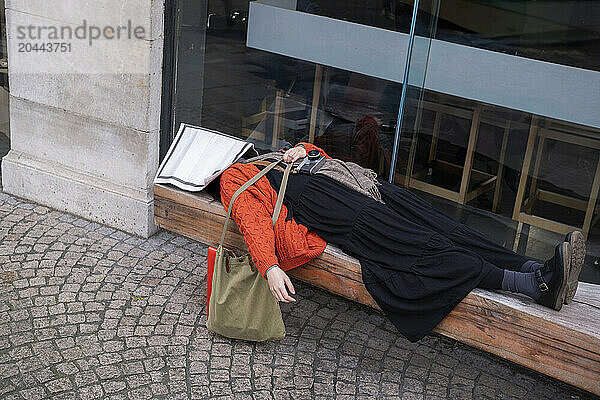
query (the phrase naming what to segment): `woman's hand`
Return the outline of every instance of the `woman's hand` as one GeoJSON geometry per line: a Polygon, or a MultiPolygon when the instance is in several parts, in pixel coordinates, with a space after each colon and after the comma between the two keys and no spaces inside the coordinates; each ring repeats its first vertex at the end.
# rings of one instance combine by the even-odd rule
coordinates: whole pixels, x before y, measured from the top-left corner
{"type": "Polygon", "coordinates": [[[283,158],[284,161],[290,163],[302,158],[306,157],[307,153],[305,148],[301,146],[299,146],[288,150],[284,153],[283,158]]]}
{"type": "Polygon", "coordinates": [[[270,269],[267,273],[267,278],[271,292],[276,299],[281,302],[295,302],[296,300],[288,295],[286,288],[287,287],[292,294],[296,294],[294,288],[289,278],[286,273],[277,266],[270,269]]]}

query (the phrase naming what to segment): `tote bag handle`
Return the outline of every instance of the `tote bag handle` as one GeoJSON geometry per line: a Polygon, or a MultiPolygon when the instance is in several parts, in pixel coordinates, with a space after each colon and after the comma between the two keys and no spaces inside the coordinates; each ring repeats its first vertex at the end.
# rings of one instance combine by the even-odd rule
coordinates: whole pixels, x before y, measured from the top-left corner
{"type": "MultiPolygon", "coordinates": [[[[226,217],[220,241],[220,246],[223,246],[224,241],[234,202],[238,196],[276,166],[281,161],[274,161],[262,170],[247,182],[237,189],[230,201],[229,207],[227,211],[226,217]]],[[[290,172],[293,164],[289,163],[286,167],[283,176],[279,192],[277,198],[272,219],[273,226],[274,226],[280,214],[290,172]]]]}

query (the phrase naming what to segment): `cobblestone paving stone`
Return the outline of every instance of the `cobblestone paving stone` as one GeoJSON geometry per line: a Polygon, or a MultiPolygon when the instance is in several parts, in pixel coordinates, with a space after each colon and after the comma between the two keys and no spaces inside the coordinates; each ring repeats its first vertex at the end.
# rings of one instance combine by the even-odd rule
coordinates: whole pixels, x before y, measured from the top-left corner
{"type": "Polygon", "coordinates": [[[222,338],[211,333],[205,328],[205,246],[163,230],[146,240],[79,218],[0,193],[0,399],[143,399],[158,398],[191,399],[217,398],[230,399],[389,399],[416,400],[457,399],[591,399],[592,395],[438,335],[431,335],[414,345],[400,337],[391,324],[375,311],[297,282],[297,304],[282,306],[288,336],[282,341],[256,344],[222,338]]]}

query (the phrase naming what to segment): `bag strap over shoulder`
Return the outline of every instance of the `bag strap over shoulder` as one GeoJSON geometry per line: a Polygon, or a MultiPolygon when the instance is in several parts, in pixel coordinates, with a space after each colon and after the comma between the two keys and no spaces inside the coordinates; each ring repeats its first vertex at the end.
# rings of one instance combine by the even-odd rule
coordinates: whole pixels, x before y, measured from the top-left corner
{"type": "MultiPolygon", "coordinates": [[[[262,170],[239,188],[236,191],[233,195],[230,201],[226,216],[220,242],[220,246],[223,246],[224,241],[234,202],[239,195],[265,175],[271,170],[276,167],[279,161],[274,161],[262,170]]],[[[272,221],[274,227],[280,213],[287,185],[289,174],[292,167],[292,163],[289,163],[285,169],[274,209],[272,221]]]]}
{"type": "Polygon", "coordinates": [[[287,186],[289,175],[293,164],[289,162],[286,166],[285,170],[283,174],[282,181],[280,187],[272,218],[272,223],[274,228],[279,216],[281,211],[283,201],[287,186]]]}

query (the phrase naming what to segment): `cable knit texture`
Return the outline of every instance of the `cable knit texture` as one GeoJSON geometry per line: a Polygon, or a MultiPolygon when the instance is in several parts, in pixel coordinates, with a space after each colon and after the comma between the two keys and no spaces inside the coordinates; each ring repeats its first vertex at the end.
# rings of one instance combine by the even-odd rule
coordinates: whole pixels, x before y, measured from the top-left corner
{"type": "MultiPolygon", "coordinates": [[[[231,215],[243,236],[253,261],[262,276],[271,265],[277,264],[284,270],[288,270],[308,262],[323,252],[327,243],[315,233],[308,230],[305,226],[297,224],[293,219],[286,221],[287,209],[284,204],[274,228],[272,224],[272,217],[277,198],[277,192],[270,184],[267,177],[263,177],[238,196],[233,206],[231,215]]],[[[258,168],[251,164],[236,163],[223,172],[221,179],[221,201],[227,211],[231,198],[237,189],[259,172],[258,168]]],[[[315,149],[328,158],[330,158],[323,150],[309,143],[299,143],[308,151],[315,149]]]]}

